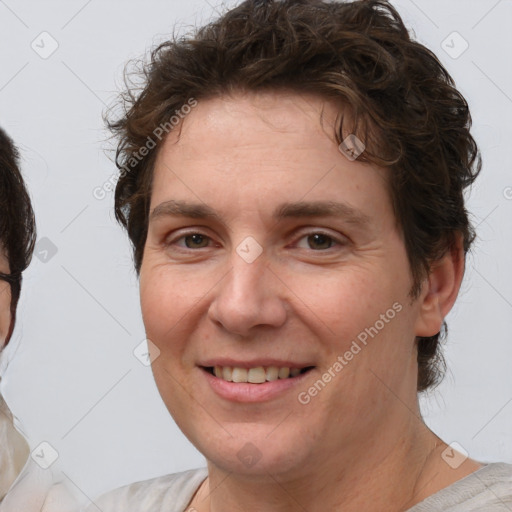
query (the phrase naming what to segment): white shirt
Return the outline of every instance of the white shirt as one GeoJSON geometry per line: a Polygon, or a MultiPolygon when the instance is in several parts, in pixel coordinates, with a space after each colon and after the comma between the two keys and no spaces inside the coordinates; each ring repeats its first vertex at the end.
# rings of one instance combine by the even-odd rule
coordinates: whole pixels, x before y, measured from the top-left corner
{"type": "Polygon", "coordinates": [[[27,442],[14,426],[12,415],[2,396],[0,396],[0,512],[77,512],[79,508],[77,497],[63,482],[58,482],[56,475],[56,465],[44,470],[32,459],[27,442]]]}
{"type": "MultiPolygon", "coordinates": [[[[512,512],[512,464],[498,463],[490,463],[471,474],[430,496],[420,503],[411,508],[406,512],[512,512]]],[[[208,475],[205,468],[161,477],[125,486],[104,495],[89,506],[85,512],[121,512],[184,512],[200,485],[208,475]]]]}

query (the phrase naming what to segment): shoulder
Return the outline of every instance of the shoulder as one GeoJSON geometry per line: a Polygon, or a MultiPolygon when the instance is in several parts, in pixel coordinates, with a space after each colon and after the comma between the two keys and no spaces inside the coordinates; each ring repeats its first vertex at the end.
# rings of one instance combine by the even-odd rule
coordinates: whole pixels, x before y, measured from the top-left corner
{"type": "Polygon", "coordinates": [[[140,512],[145,511],[158,512],[162,511],[169,512],[183,512],[198,488],[207,476],[207,468],[202,468],[159,477],[144,481],[133,483],[104,494],[85,509],[85,512],[96,512],[99,508],[103,512],[140,512]]]}
{"type": "Polygon", "coordinates": [[[500,463],[490,463],[471,474],[436,493],[409,510],[409,512],[476,512],[480,511],[491,512],[504,512],[512,509],[512,464],[500,463]]]}
{"type": "Polygon", "coordinates": [[[49,512],[78,512],[82,495],[77,488],[68,486],[62,477],[62,468],[57,462],[51,467],[44,469],[30,457],[27,463],[0,505],[0,512],[26,512],[30,511],[49,512]]]}
{"type": "Polygon", "coordinates": [[[24,438],[15,427],[12,414],[0,393],[0,500],[5,496],[8,490],[19,475],[27,461],[29,457],[29,446],[24,438]]]}

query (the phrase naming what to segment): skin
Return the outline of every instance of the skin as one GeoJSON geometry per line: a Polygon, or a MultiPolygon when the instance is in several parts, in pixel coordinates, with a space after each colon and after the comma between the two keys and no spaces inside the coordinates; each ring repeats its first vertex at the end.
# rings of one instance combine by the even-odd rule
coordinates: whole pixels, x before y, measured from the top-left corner
{"type": "MultiPolygon", "coordinates": [[[[10,285],[6,281],[0,280],[0,350],[5,344],[9,331],[11,320],[10,303],[11,305],[11,290],[10,285]]],[[[10,272],[9,263],[3,251],[0,254],[0,272],[7,274],[10,272]]]]}
{"type": "Polygon", "coordinates": [[[469,458],[455,471],[439,456],[447,446],[424,425],[420,415],[416,388],[417,376],[415,337],[435,335],[455,300],[465,267],[460,244],[435,264],[416,301],[410,298],[412,283],[403,237],[395,219],[387,187],[387,170],[344,158],[334,138],[334,123],[339,107],[321,97],[269,92],[234,95],[202,101],[169,136],[160,151],[155,165],[148,234],[140,275],[141,304],[147,335],[154,345],[153,373],[163,400],[182,431],[207,458],[209,475],[189,505],[201,512],[328,510],[404,510],[481,466],[469,458]],[[254,403],[228,400],[214,393],[201,364],[216,357],[247,361],[269,357],[315,366],[298,384],[271,399],[254,403]],[[371,326],[397,302],[402,309],[306,406],[297,399],[298,393],[309,389],[365,329],[371,326]],[[366,220],[362,225],[345,215],[275,218],[272,213],[285,202],[341,202],[366,220]],[[209,206],[219,217],[197,218],[173,214],[163,206],[170,200],[209,206]],[[250,235],[264,251],[250,264],[235,250],[250,235]],[[260,458],[255,464],[246,464],[236,454],[249,442],[260,458]]]}

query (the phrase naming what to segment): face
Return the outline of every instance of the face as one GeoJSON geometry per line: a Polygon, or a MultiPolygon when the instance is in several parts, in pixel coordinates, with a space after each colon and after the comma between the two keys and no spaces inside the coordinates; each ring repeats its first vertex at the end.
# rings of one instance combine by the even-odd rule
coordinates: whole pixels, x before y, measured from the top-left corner
{"type": "MultiPolygon", "coordinates": [[[[10,306],[11,304],[11,291],[10,284],[0,279],[0,350],[4,345],[10,328],[11,318],[10,306]]],[[[7,274],[10,272],[8,260],[3,251],[0,254],[0,272],[7,274]]]]}
{"type": "Polygon", "coordinates": [[[404,243],[394,217],[384,170],[347,159],[333,138],[337,106],[316,96],[285,95],[277,92],[233,96],[202,101],[186,116],[179,134],[172,132],[159,152],[154,173],[149,228],[140,275],[141,306],[148,339],[154,344],[153,372],[163,400],[180,428],[214,466],[241,473],[291,473],[325,462],[336,452],[356,457],[363,444],[400,428],[405,403],[416,401],[416,356],[414,341],[422,315],[418,302],[409,298],[412,282],[404,243]]]}

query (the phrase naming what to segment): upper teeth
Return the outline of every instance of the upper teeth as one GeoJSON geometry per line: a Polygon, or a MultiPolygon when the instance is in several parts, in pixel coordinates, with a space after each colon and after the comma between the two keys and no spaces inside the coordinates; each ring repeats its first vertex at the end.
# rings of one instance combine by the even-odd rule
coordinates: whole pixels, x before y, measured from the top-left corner
{"type": "Polygon", "coordinates": [[[289,377],[294,377],[300,374],[301,370],[300,368],[278,367],[273,366],[265,368],[260,366],[253,368],[228,367],[214,366],[214,372],[215,376],[222,379],[230,382],[243,383],[263,383],[267,381],[274,381],[278,379],[285,379],[289,377]]]}

